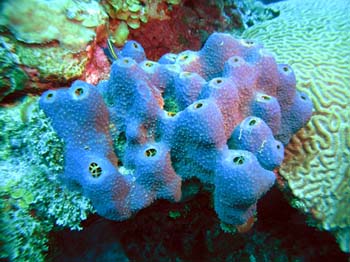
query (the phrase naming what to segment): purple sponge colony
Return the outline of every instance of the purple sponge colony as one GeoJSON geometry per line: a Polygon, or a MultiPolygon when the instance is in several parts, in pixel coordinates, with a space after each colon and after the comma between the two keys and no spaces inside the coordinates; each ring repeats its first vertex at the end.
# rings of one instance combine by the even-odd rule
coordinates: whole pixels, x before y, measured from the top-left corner
{"type": "Polygon", "coordinates": [[[293,134],[307,123],[312,114],[312,104],[309,98],[295,90],[295,78],[290,66],[277,64],[272,56],[259,45],[251,41],[237,40],[228,34],[213,33],[200,51],[185,51],[179,54],[166,54],[158,62],[146,60],[142,46],[134,41],[127,42],[123,49],[118,51],[119,57],[112,65],[110,79],[102,82],[96,87],[78,80],[69,88],[46,91],[40,99],[40,106],[51,120],[55,130],[65,143],[65,169],[62,177],[67,185],[81,190],[90,199],[99,214],[112,220],[123,220],[160,198],[178,202],[181,198],[181,181],[195,177],[203,183],[213,185],[215,209],[220,219],[226,224],[237,225],[243,224],[256,213],[256,202],[274,184],[275,178],[273,171],[283,160],[283,150],[293,134]]]}

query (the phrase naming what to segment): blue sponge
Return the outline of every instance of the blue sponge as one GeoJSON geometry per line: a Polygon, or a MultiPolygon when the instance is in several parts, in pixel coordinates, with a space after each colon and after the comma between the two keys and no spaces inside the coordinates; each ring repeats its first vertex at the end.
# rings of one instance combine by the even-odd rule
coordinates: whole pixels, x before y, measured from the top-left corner
{"type": "Polygon", "coordinates": [[[268,170],[272,170],[281,164],[284,156],[284,148],[281,142],[275,140],[273,136],[272,132],[268,125],[261,119],[256,117],[247,117],[242,123],[237,126],[233,132],[228,142],[229,148],[247,150],[255,154],[261,165],[268,170]]]}
{"type": "Polygon", "coordinates": [[[255,214],[257,201],[274,183],[275,177],[272,171],[282,163],[284,152],[284,145],[311,118],[312,102],[305,94],[297,92],[295,88],[295,76],[290,66],[277,64],[273,56],[263,49],[261,45],[251,40],[236,39],[229,34],[213,33],[199,51],[187,50],[178,54],[165,54],[158,62],[147,60],[142,46],[134,41],[128,41],[122,49],[117,50],[118,58],[113,62],[109,79],[99,83],[97,87],[78,80],[69,88],[46,92],[40,97],[39,105],[51,120],[54,128],[65,143],[65,168],[61,178],[70,187],[81,190],[90,199],[99,214],[110,219],[123,220],[159,199],[180,201],[182,180],[196,178],[214,190],[215,209],[221,221],[233,225],[242,225],[255,214]]]}
{"type": "Polygon", "coordinates": [[[215,209],[220,219],[224,222],[228,224],[240,225],[245,223],[256,211],[256,201],[274,184],[275,178],[275,174],[262,168],[254,154],[248,151],[242,150],[227,150],[219,161],[216,167],[215,177],[214,181],[215,185],[214,198],[214,203],[215,209]]]}

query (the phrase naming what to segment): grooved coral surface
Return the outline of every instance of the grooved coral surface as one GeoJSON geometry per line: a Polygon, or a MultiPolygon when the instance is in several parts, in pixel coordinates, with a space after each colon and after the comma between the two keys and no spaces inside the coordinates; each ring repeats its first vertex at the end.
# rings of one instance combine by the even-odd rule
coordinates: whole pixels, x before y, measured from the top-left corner
{"type": "Polygon", "coordinates": [[[279,18],[253,26],[244,32],[243,37],[256,39],[264,43],[266,48],[276,53],[278,60],[286,62],[293,67],[298,81],[297,88],[307,93],[313,101],[315,109],[312,117],[306,128],[297,134],[286,149],[286,159],[280,169],[280,173],[288,182],[293,194],[298,200],[298,206],[304,211],[312,214],[320,227],[334,232],[343,251],[350,252],[350,96],[350,2],[346,0],[336,0],[332,1],[322,0],[313,1],[292,0],[272,5],[281,11],[279,18]]]}

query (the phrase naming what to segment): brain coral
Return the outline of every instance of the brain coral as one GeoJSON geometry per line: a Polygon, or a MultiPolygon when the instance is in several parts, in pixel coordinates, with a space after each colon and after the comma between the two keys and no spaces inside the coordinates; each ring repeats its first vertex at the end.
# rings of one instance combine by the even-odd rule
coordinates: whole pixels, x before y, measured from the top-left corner
{"type": "Polygon", "coordinates": [[[274,168],[279,166],[283,159],[283,150],[293,134],[305,124],[311,116],[312,104],[307,95],[295,90],[295,78],[290,66],[276,63],[273,57],[258,44],[251,41],[237,40],[228,34],[213,33],[200,51],[187,50],[179,54],[166,54],[157,62],[146,60],[141,45],[134,41],[128,43],[119,51],[120,57],[112,64],[110,80],[101,82],[97,87],[78,80],[70,87],[44,93],[40,99],[40,106],[51,120],[53,127],[65,143],[65,170],[62,177],[69,186],[80,189],[91,201],[99,214],[108,218],[118,220],[126,219],[139,210],[149,205],[156,199],[179,201],[181,197],[181,181],[194,177],[214,187],[214,207],[221,221],[231,225],[242,225],[255,214],[257,201],[275,182],[274,168]]]}
{"type": "Polygon", "coordinates": [[[264,43],[265,47],[277,54],[277,60],[284,61],[293,66],[298,80],[298,89],[303,91],[311,97],[315,106],[315,111],[307,127],[296,135],[286,149],[286,159],[280,169],[280,174],[286,179],[300,209],[313,215],[319,227],[334,233],[343,251],[350,252],[350,128],[349,124],[350,114],[350,48],[350,18],[349,14],[350,2],[344,0],[326,1],[312,1],[294,0],[273,5],[281,10],[281,15],[276,19],[264,22],[251,28],[244,32],[243,37],[253,38],[264,43]]]}

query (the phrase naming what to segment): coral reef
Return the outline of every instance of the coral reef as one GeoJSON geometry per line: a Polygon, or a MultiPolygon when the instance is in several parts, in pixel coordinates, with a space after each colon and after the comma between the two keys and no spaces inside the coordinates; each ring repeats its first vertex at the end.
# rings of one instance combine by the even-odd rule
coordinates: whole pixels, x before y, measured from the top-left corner
{"type": "Polygon", "coordinates": [[[177,5],[181,3],[181,0],[153,0],[149,1],[129,0],[125,1],[119,0],[106,0],[101,2],[111,20],[111,35],[110,37],[113,42],[118,45],[123,45],[128,38],[131,29],[139,29],[142,23],[146,23],[151,20],[155,20],[159,23],[170,18],[169,15],[172,10],[174,5],[177,5]]]}
{"type": "Polygon", "coordinates": [[[107,78],[109,74],[109,64],[102,50],[108,37],[120,45],[124,44],[129,34],[129,29],[133,28],[136,20],[146,23],[149,18],[160,22],[165,19],[169,19],[169,14],[173,5],[178,3],[174,1],[149,1],[145,4],[139,1],[85,1],[81,0],[73,1],[66,0],[62,1],[54,1],[36,0],[24,1],[20,0],[15,2],[6,0],[0,3],[0,32],[5,40],[1,42],[6,46],[11,46],[11,59],[16,58],[15,64],[10,66],[17,69],[8,71],[9,65],[4,69],[9,80],[4,80],[1,100],[6,97],[5,103],[12,102],[24,94],[40,94],[45,90],[69,84],[75,79],[83,79],[89,83],[96,84],[101,80],[107,78]],[[111,13],[111,7],[119,9],[111,13]],[[47,21],[47,17],[53,18],[47,21]]]}
{"type": "Polygon", "coordinates": [[[62,178],[70,188],[80,190],[88,197],[99,214],[110,219],[123,220],[159,199],[179,201],[181,197],[181,182],[194,177],[213,188],[215,210],[223,223],[234,226],[245,224],[256,212],[256,201],[273,185],[275,178],[274,169],[280,165],[283,159],[283,145],[288,143],[292,135],[306,123],[311,115],[312,104],[307,95],[295,90],[295,78],[290,66],[276,63],[272,55],[266,52],[259,44],[246,40],[237,40],[228,34],[213,33],[200,51],[185,51],[179,54],[166,54],[156,62],[145,59],[143,48],[135,41],[128,42],[119,52],[120,56],[112,65],[110,80],[101,82],[97,87],[78,80],[69,88],[47,91],[40,98],[39,105],[51,120],[54,129],[65,144],[64,156],[65,166],[62,178]]]}
{"type": "MultiPolygon", "coordinates": [[[[17,93],[17,97],[24,93],[39,94],[44,90],[66,84],[82,76],[88,64],[87,56],[89,55],[88,49],[94,49],[100,28],[104,28],[108,17],[101,6],[97,1],[50,1],[36,0],[24,1],[20,0],[16,1],[9,1],[8,0],[0,2],[0,34],[6,37],[6,44],[12,46],[12,51],[18,58],[17,63],[26,74],[30,81],[27,81],[23,92],[17,93]]],[[[12,89],[16,89],[13,85],[12,89]]]]}
{"type": "Polygon", "coordinates": [[[350,188],[349,184],[350,176],[350,129],[349,125],[350,103],[350,73],[349,69],[350,53],[349,48],[344,48],[350,45],[350,18],[347,10],[350,8],[350,2],[341,0],[331,1],[309,1],[296,0],[278,3],[273,5],[281,10],[281,15],[274,20],[264,22],[247,29],[242,36],[263,42],[266,48],[276,53],[278,61],[285,61],[294,67],[298,82],[297,88],[303,91],[309,95],[315,105],[315,111],[308,125],[292,139],[286,150],[286,159],[280,169],[280,173],[286,181],[285,185],[289,187],[293,197],[292,204],[313,218],[313,225],[333,233],[337,239],[342,250],[350,253],[350,188]]]}
{"type": "Polygon", "coordinates": [[[52,230],[65,227],[72,229],[81,229],[80,222],[86,218],[93,210],[90,201],[77,192],[71,191],[62,187],[57,174],[62,171],[63,165],[62,151],[63,145],[51,127],[49,121],[38,108],[37,99],[28,98],[18,106],[0,109],[0,127],[2,131],[0,137],[0,169],[1,173],[0,190],[0,207],[1,211],[0,226],[0,257],[12,261],[45,261],[48,246],[48,235],[52,230]]]}
{"type": "Polygon", "coordinates": [[[1,4],[2,10],[2,15],[0,21],[0,25],[5,27],[11,31],[16,37],[16,39],[29,44],[39,44],[57,41],[62,47],[71,51],[82,51],[88,43],[94,39],[95,35],[94,28],[104,23],[107,17],[100,5],[95,1],[71,1],[67,0],[61,1],[55,1],[53,5],[50,1],[34,0],[27,1],[21,0],[16,0],[16,2],[10,1],[5,1],[1,4]],[[47,22],[48,15],[50,15],[50,23],[47,22]]]}
{"type": "MultiPolygon", "coordinates": [[[[150,19],[147,23],[137,30],[130,30],[129,38],[141,42],[146,51],[147,57],[152,60],[158,60],[163,54],[171,52],[175,54],[187,49],[199,49],[210,34],[215,31],[221,31],[229,27],[223,16],[222,7],[219,3],[213,1],[201,0],[194,1],[186,0],[179,5],[173,6],[171,12],[167,12],[167,19],[160,20],[158,19],[150,19]]],[[[237,20],[239,19],[236,15],[232,20],[237,20]]],[[[235,27],[240,27],[240,25],[235,24],[235,27]]]]}
{"type": "Polygon", "coordinates": [[[6,96],[12,93],[23,89],[28,78],[26,74],[19,66],[18,56],[13,53],[10,46],[4,41],[3,37],[0,37],[0,62],[1,60],[0,67],[0,101],[6,96]]]}
{"type": "Polygon", "coordinates": [[[118,46],[122,46],[128,38],[142,42],[149,59],[156,60],[165,53],[170,52],[177,53],[186,49],[199,49],[210,33],[217,31],[236,29],[241,29],[249,8],[253,9],[249,16],[254,15],[255,22],[269,18],[265,7],[251,4],[242,6],[231,1],[189,0],[182,1],[174,0],[162,0],[142,1],[134,0],[122,1],[118,0],[90,1],[79,0],[49,1],[42,0],[14,1],[7,0],[0,3],[0,34],[7,40],[1,41],[11,48],[12,57],[16,57],[15,70],[10,70],[13,74],[10,83],[6,80],[2,97],[3,103],[10,103],[17,99],[25,94],[41,94],[43,91],[71,84],[75,79],[80,79],[92,84],[96,84],[100,81],[109,77],[109,65],[102,50],[106,45],[107,40],[118,46]]]}
{"type": "Polygon", "coordinates": [[[145,24],[137,30],[131,30],[128,32],[129,38],[141,42],[146,51],[147,57],[152,60],[158,60],[160,56],[168,52],[177,53],[187,49],[199,49],[212,32],[235,31],[240,31],[247,27],[265,20],[273,18],[278,15],[278,11],[265,6],[258,2],[254,1],[221,1],[199,0],[184,0],[178,5],[173,6],[170,11],[166,11],[167,19],[151,19],[145,24]]]}

